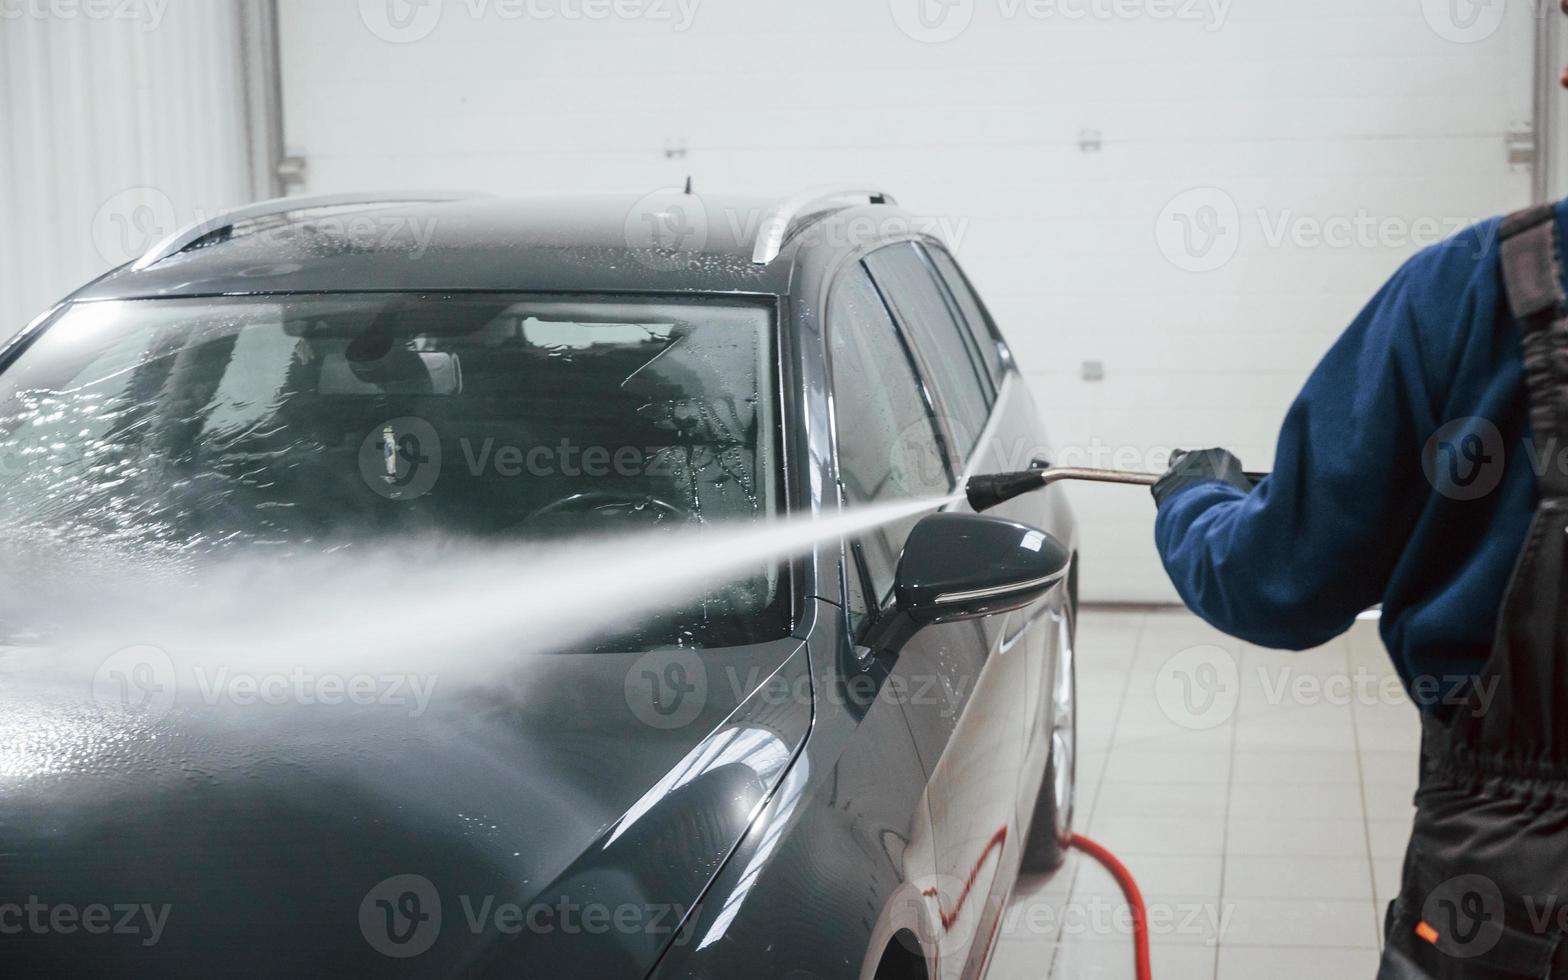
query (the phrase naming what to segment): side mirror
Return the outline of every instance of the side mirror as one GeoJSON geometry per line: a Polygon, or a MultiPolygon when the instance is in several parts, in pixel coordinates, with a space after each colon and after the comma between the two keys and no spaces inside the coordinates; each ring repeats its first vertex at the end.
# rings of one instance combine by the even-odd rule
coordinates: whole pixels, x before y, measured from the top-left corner
{"type": "Polygon", "coordinates": [[[864,643],[876,652],[896,653],[919,629],[931,624],[970,619],[1027,606],[1060,582],[1066,576],[1071,557],[1066,547],[1049,534],[1014,522],[966,513],[933,513],[918,523],[907,538],[895,575],[895,609],[873,626],[864,643]]]}

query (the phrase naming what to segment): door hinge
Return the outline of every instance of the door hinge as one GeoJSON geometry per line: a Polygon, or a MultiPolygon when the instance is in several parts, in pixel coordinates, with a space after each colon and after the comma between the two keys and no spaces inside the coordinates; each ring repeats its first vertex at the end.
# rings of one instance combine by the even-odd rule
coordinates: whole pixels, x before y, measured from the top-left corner
{"type": "Polygon", "coordinates": [[[276,173],[279,181],[285,190],[291,187],[303,186],[306,182],[308,174],[308,164],[306,159],[302,154],[292,153],[280,159],[276,167],[276,173]]]}
{"type": "Polygon", "coordinates": [[[1539,149],[1533,126],[1513,126],[1506,138],[1507,157],[1509,166],[1516,169],[1533,168],[1537,161],[1539,149]]]}

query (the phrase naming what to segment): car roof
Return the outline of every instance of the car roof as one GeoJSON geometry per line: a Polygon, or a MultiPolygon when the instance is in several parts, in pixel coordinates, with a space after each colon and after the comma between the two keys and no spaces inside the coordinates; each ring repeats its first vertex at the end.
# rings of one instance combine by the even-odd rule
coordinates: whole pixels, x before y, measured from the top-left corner
{"type": "Polygon", "coordinates": [[[791,242],[766,265],[752,262],[757,236],[779,203],[776,199],[690,195],[674,190],[645,196],[560,196],[506,199],[475,197],[433,203],[368,205],[282,214],[241,227],[231,238],[221,233],[139,270],[128,264],[89,284],[70,298],[85,300],[286,292],[349,291],[689,292],[787,295],[799,242],[791,242]]]}

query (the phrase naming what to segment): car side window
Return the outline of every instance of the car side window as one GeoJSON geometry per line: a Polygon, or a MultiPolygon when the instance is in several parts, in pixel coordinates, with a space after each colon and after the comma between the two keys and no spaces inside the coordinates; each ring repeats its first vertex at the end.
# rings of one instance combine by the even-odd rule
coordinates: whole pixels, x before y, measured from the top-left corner
{"type": "Polygon", "coordinates": [[[1005,369],[1001,346],[993,322],[973,287],[952,256],[942,249],[927,247],[927,252],[957,304],[994,385],[1000,385],[1005,369]]]}
{"type": "MultiPolygon", "coordinates": [[[[830,294],[827,323],[839,473],[848,505],[853,507],[948,494],[953,484],[953,474],[913,357],[865,269],[856,264],[844,273],[830,294]]],[[[918,515],[871,530],[860,539],[860,549],[878,604],[891,593],[897,561],[909,532],[919,519],[918,515]]]]}
{"type": "Polygon", "coordinates": [[[971,333],[961,323],[951,300],[919,247],[911,242],[886,247],[868,256],[866,263],[899,321],[904,325],[933,380],[958,457],[967,458],[987,420],[994,397],[994,388],[971,333]]]}

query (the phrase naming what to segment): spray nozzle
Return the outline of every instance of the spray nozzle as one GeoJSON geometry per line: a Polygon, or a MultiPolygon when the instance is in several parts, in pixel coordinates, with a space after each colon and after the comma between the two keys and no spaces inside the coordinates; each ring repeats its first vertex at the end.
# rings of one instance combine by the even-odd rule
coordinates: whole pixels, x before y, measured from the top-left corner
{"type": "Polygon", "coordinates": [[[1044,477],[1049,470],[1036,470],[973,477],[966,485],[965,492],[971,507],[977,513],[982,513],[1005,502],[1047,485],[1044,477]]]}

